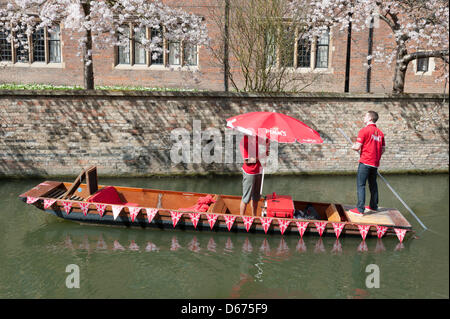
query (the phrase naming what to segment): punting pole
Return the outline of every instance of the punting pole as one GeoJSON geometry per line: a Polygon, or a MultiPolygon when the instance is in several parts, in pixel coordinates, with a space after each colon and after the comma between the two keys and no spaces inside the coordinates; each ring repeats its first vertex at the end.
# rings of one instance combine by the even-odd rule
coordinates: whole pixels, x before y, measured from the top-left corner
{"type": "MultiPolygon", "coordinates": [[[[389,183],[387,181],[380,173],[378,169],[377,172],[378,175],[385,183],[392,192],[400,201],[404,206],[416,219],[422,227],[426,230],[428,229],[420,220],[412,210],[402,199],[389,183]]],[[[353,144],[350,139],[341,128],[338,128],[338,129],[341,133],[347,140],[350,144],[353,144]]]]}

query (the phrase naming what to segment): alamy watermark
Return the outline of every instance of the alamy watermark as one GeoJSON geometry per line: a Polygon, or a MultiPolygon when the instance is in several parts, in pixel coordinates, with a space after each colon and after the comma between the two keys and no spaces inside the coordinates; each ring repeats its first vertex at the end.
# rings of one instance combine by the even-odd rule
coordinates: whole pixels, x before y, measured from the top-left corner
{"type": "Polygon", "coordinates": [[[70,273],[66,278],[66,282],[65,280],[66,287],[70,289],[75,288],[80,288],[80,269],[78,265],[74,264],[70,264],[66,266],[66,268],[65,272],[70,273]]]}
{"type": "Polygon", "coordinates": [[[370,273],[366,278],[366,279],[365,283],[367,288],[380,288],[380,270],[378,265],[374,264],[368,264],[365,269],[366,273],[370,273]]]}

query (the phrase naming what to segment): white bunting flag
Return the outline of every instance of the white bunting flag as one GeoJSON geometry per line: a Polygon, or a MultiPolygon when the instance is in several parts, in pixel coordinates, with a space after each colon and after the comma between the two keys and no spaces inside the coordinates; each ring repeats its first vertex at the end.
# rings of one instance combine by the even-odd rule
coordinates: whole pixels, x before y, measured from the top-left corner
{"type": "Polygon", "coordinates": [[[174,229],[176,225],[180,219],[183,213],[174,211],[170,211],[171,216],[173,223],[173,224],[174,229]]]}
{"type": "Polygon", "coordinates": [[[39,198],[35,197],[27,197],[27,204],[32,204],[39,200],[39,198]]]}
{"type": "Polygon", "coordinates": [[[44,209],[47,209],[51,207],[57,200],[55,199],[44,199],[44,209]]]}
{"type": "Polygon", "coordinates": [[[90,203],[84,202],[79,202],[78,204],[84,215],[85,216],[87,215],[89,208],[90,203]]]}
{"type": "Polygon", "coordinates": [[[213,229],[215,223],[218,217],[218,215],[216,214],[206,214],[206,216],[207,218],[211,229],[213,229]]]}
{"type": "Polygon", "coordinates": [[[394,228],[394,230],[401,244],[403,241],[404,237],[406,233],[406,229],[404,229],[394,228]]]}
{"type": "Polygon", "coordinates": [[[192,223],[194,226],[194,228],[196,228],[201,215],[200,213],[189,213],[190,218],[192,223]]]}
{"type": "Polygon", "coordinates": [[[380,226],[378,225],[376,226],[377,230],[377,234],[378,238],[382,238],[385,234],[387,231],[388,227],[384,226],[380,226]]]}
{"type": "Polygon", "coordinates": [[[370,228],[370,225],[357,225],[363,240],[364,241],[367,235],[370,228]]]}
{"type": "Polygon", "coordinates": [[[104,213],[106,209],[106,204],[95,203],[96,208],[101,217],[103,217],[104,213]]]}
{"type": "Polygon", "coordinates": [[[344,223],[332,223],[336,237],[337,238],[339,238],[340,234],[341,234],[343,229],[345,225],[344,223]]]}
{"type": "Polygon", "coordinates": [[[68,216],[72,207],[72,202],[67,201],[63,201],[62,203],[65,211],[68,216]]]}
{"type": "Polygon", "coordinates": [[[285,231],[289,225],[290,224],[290,220],[288,220],[278,219],[278,222],[281,234],[283,235],[285,231]]]}
{"type": "Polygon", "coordinates": [[[268,217],[261,217],[259,218],[263,227],[265,233],[267,234],[267,232],[273,219],[274,218],[268,217]]]}
{"type": "Polygon", "coordinates": [[[224,216],[227,227],[229,231],[230,231],[233,224],[236,218],[236,216],[230,215],[226,215],[224,216]]]}
{"type": "Polygon", "coordinates": [[[321,237],[326,227],[327,223],[328,222],[314,222],[315,225],[318,232],[321,237]]]}
{"type": "Polygon", "coordinates": [[[301,237],[302,238],[306,230],[309,223],[310,222],[296,221],[296,223],[299,233],[301,237]]]}
{"type": "Polygon", "coordinates": [[[121,212],[124,207],[125,206],[119,205],[111,205],[112,209],[113,215],[114,220],[116,220],[118,216],[119,216],[121,212]]]}
{"type": "Polygon", "coordinates": [[[131,220],[133,223],[135,219],[139,213],[141,209],[141,207],[128,207],[130,214],[131,220]]]}
{"type": "Polygon", "coordinates": [[[254,220],[254,217],[250,216],[243,216],[242,219],[244,223],[247,233],[248,232],[254,220]]]}
{"type": "Polygon", "coordinates": [[[154,218],[158,212],[158,209],[156,208],[145,208],[147,215],[148,222],[151,223],[154,218]]]}

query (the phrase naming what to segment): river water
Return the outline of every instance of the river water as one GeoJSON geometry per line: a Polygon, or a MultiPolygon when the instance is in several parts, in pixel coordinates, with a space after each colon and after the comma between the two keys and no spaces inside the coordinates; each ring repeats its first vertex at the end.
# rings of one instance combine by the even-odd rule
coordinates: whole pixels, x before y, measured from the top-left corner
{"type": "MultiPolygon", "coordinates": [[[[384,184],[379,180],[380,206],[398,208],[417,231],[417,236],[399,244],[397,237],[369,238],[364,242],[356,236],[341,237],[338,241],[332,236],[305,235],[302,241],[298,236],[290,236],[200,231],[144,230],[82,225],[57,218],[19,200],[17,196],[44,180],[0,180],[0,298],[254,298],[449,298],[449,175],[402,175],[384,176],[431,231],[421,232],[420,226],[384,184]],[[80,288],[67,289],[66,282],[73,272],[67,265],[77,265],[80,276],[80,288]],[[378,282],[380,287],[369,285],[378,282]]],[[[288,194],[299,200],[351,204],[356,202],[355,176],[267,176],[264,183],[264,193],[288,194]]],[[[150,178],[108,179],[99,177],[99,184],[241,195],[241,177],[150,178]]]]}

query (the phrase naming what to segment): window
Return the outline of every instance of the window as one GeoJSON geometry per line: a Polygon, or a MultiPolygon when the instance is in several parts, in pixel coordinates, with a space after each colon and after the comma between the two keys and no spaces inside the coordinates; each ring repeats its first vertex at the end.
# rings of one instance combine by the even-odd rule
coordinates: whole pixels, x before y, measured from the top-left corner
{"type": "Polygon", "coordinates": [[[328,61],[329,41],[329,34],[328,32],[324,34],[317,40],[316,47],[316,63],[315,67],[318,68],[328,68],[328,61]]]}
{"type": "Polygon", "coordinates": [[[7,34],[4,32],[0,31],[0,61],[12,61],[12,53],[11,42],[10,44],[7,40],[7,34]]]}
{"type": "Polygon", "coordinates": [[[308,39],[304,39],[302,38],[298,40],[297,47],[297,67],[300,68],[310,68],[311,66],[311,43],[308,39]]]}
{"type": "MultiPolygon", "coordinates": [[[[118,51],[118,64],[130,64],[130,47],[129,43],[125,46],[119,46],[117,47],[118,51]]],[[[123,30],[124,35],[128,37],[129,39],[130,31],[128,26],[123,26],[124,32],[123,30]]]]}
{"type": "Polygon", "coordinates": [[[292,25],[283,30],[283,34],[281,36],[281,42],[279,47],[280,53],[280,63],[282,67],[293,67],[294,65],[295,42],[295,29],[292,25]]]}
{"type": "MultiPolygon", "coordinates": [[[[118,65],[124,64],[129,65],[146,65],[148,66],[156,65],[191,66],[198,66],[198,50],[196,45],[175,41],[168,41],[164,39],[164,28],[143,28],[141,29],[135,29],[131,38],[130,43],[126,46],[118,46],[116,52],[118,65]],[[147,52],[143,47],[138,44],[146,39],[153,41],[161,49],[153,52],[147,52]],[[130,52],[129,48],[131,48],[131,56],[130,52]]],[[[134,26],[131,24],[125,29],[129,30],[134,26]]]]}
{"type": "Polygon", "coordinates": [[[61,55],[60,28],[59,26],[55,26],[49,30],[48,31],[48,46],[49,58],[48,62],[51,63],[60,63],[61,61],[61,55]]]}
{"type": "Polygon", "coordinates": [[[33,62],[45,62],[45,30],[43,29],[39,29],[41,30],[38,30],[32,34],[32,40],[33,46],[32,44],[33,50],[33,62]]]}
{"type": "Polygon", "coordinates": [[[417,68],[416,72],[427,72],[429,68],[429,58],[418,58],[416,64],[417,68]]]}
{"type": "Polygon", "coordinates": [[[29,52],[28,48],[26,48],[25,42],[27,42],[27,36],[24,32],[20,32],[17,34],[17,38],[19,39],[17,48],[15,48],[15,52],[16,60],[15,62],[27,63],[29,60],[29,52]]]}

